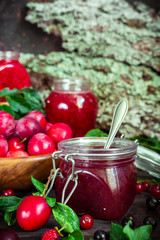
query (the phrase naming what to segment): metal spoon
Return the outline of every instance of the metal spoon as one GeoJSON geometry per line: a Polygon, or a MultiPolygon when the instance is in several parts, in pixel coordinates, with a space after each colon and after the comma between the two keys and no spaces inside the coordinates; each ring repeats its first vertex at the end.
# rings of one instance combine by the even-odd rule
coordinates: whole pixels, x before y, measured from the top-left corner
{"type": "Polygon", "coordinates": [[[119,102],[116,107],[114,111],[113,117],[112,121],[111,126],[107,140],[104,147],[106,149],[110,148],[110,147],[115,136],[120,126],[126,115],[128,108],[128,104],[127,99],[124,98],[124,99],[119,102]]]}

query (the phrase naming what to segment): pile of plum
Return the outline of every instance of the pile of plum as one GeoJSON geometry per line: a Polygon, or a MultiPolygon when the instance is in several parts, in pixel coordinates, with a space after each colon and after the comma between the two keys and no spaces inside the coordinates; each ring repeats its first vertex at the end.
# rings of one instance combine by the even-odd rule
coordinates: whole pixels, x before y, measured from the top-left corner
{"type": "Polygon", "coordinates": [[[0,157],[23,157],[40,155],[49,154],[53,153],[57,148],[59,142],[68,138],[72,138],[72,130],[67,124],[63,123],[57,123],[53,124],[48,122],[45,117],[41,112],[35,110],[30,112],[20,119],[16,121],[10,113],[4,111],[0,111],[0,157]]]}

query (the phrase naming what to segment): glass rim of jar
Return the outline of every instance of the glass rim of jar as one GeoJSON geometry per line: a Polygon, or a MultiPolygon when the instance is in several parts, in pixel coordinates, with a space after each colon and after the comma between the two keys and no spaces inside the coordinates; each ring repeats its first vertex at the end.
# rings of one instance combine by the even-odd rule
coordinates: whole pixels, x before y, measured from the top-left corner
{"type": "Polygon", "coordinates": [[[125,139],[117,138],[114,139],[110,149],[104,149],[104,146],[107,139],[107,137],[81,137],[79,138],[73,138],[61,141],[58,145],[58,149],[64,153],[64,154],[68,154],[74,156],[74,158],[76,158],[81,157],[82,161],[84,159],[85,161],[86,157],[92,157],[93,160],[97,160],[96,157],[99,157],[98,160],[103,160],[107,157],[107,160],[114,160],[116,161],[115,157],[118,157],[117,161],[118,160],[125,157],[126,159],[128,156],[132,156],[136,155],[137,149],[137,145],[138,144],[133,141],[125,139]],[[98,146],[99,148],[96,147],[98,146]],[[95,147],[97,148],[92,148],[95,147]]]}
{"type": "Polygon", "coordinates": [[[20,53],[17,51],[0,51],[0,60],[4,60],[2,59],[7,60],[18,60],[20,56],[20,53]]]}
{"type": "Polygon", "coordinates": [[[91,83],[92,82],[88,79],[74,78],[75,79],[71,78],[72,79],[66,78],[58,78],[54,79],[54,84],[55,90],[61,91],[59,90],[66,91],[72,90],[79,91],[86,90],[90,89],[91,83]]]}

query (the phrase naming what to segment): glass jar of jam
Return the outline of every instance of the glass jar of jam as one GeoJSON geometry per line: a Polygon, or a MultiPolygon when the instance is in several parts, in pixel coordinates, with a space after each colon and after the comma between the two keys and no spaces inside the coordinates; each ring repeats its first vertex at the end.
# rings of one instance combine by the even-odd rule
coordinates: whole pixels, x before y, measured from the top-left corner
{"type": "Polygon", "coordinates": [[[10,51],[5,51],[7,52],[0,51],[0,90],[2,90],[4,88],[14,89],[15,88],[19,89],[19,90],[25,87],[30,87],[31,83],[30,82],[30,78],[28,73],[24,66],[19,62],[19,53],[10,51]]]}
{"type": "Polygon", "coordinates": [[[59,143],[59,151],[54,155],[60,159],[60,165],[59,167],[63,176],[57,176],[55,183],[55,192],[57,201],[63,202],[71,192],[72,194],[69,198],[67,203],[77,214],[81,215],[87,213],[98,219],[107,219],[111,220],[123,217],[133,202],[136,193],[137,171],[134,163],[137,149],[137,145],[135,142],[128,140],[115,138],[110,148],[108,149],[103,149],[107,138],[89,138],[74,138],[63,141],[59,143]]]}
{"type": "Polygon", "coordinates": [[[59,79],[54,81],[54,85],[55,89],[51,93],[46,100],[46,112],[48,121],[52,123],[61,122],[68,124],[72,129],[73,133],[73,137],[80,137],[84,136],[87,132],[95,127],[96,120],[98,108],[97,100],[95,96],[90,89],[90,82],[79,79],[75,80],[65,79],[59,79]]]}

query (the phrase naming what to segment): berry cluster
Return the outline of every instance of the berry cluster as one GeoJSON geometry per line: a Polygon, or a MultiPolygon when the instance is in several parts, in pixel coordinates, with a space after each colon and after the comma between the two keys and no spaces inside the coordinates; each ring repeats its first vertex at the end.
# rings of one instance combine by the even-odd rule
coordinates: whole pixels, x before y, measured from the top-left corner
{"type": "MultiPolygon", "coordinates": [[[[152,225],[152,227],[154,230],[157,225],[157,222],[155,218],[150,216],[146,216],[143,220],[143,225],[152,225]]],[[[129,224],[130,228],[134,229],[135,227],[135,222],[134,218],[130,216],[131,217],[124,217],[122,220],[122,227],[124,227],[129,221],[129,224]]]]}
{"type": "Polygon", "coordinates": [[[3,192],[0,196],[1,197],[15,196],[15,193],[13,189],[10,188],[8,189],[3,190],[3,192]]]}
{"type": "Polygon", "coordinates": [[[0,111],[0,157],[24,157],[31,156],[48,154],[53,153],[56,149],[59,142],[65,139],[72,138],[72,130],[67,124],[63,123],[57,123],[53,124],[48,122],[43,114],[36,110],[30,112],[20,119],[16,121],[10,113],[4,111],[0,111]]]}
{"type": "MultiPolygon", "coordinates": [[[[142,181],[138,182],[137,181],[136,189],[136,193],[140,193],[144,191],[149,191],[150,189],[150,183],[148,181],[140,182],[142,181]]],[[[157,184],[155,184],[151,186],[151,191],[150,191],[152,196],[157,197],[155,198],[160,199],[160,186],[157,184]]]]}

